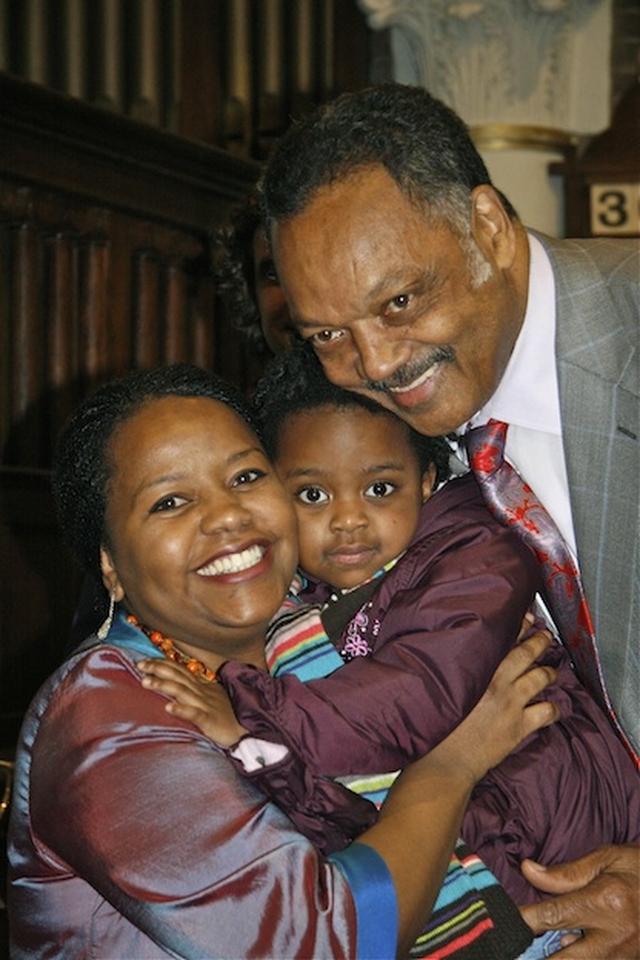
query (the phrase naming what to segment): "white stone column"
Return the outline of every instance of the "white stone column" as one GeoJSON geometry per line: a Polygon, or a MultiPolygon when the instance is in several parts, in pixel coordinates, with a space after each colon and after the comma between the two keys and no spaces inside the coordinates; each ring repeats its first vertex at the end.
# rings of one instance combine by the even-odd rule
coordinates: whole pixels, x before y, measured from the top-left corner
{"type": "Polygon", "coordinates": [[[454,109],[468,125],[496,186],[510,198],[524,222],[554,236],[564,232],[562,183],[548,174],[549,162],[563,159],[567,151],[584,136],[591,136],[607,128],[610,121],[610,56],[612,23],[611,0],[357,0],[373,29],[390,28],[395,80],[423,86],[454,109]]]}

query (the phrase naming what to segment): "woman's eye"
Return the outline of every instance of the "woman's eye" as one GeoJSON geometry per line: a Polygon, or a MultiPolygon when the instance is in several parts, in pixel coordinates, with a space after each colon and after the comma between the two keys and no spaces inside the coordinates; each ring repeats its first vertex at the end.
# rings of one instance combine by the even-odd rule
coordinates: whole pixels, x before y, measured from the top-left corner
{"type": "Polygon", "coordinates": [[[388,481],[376,481],[366,488],[365,495],[375,498],[381,498],[389,496],[396,489],[396,485],[388,481]]]}
{"type": "Polygon", "coordinates": [[[258,263],[255,274],[258,285],[265,286],[279,285],[279,282],[274,263],[272,259],[264,259],[258,263]]]}
{"type": "Polygon", "coordinates": [[[297,499],[304,503],[313,505],[328,502],[329,497],[324,491],[316,487],[306,487],[296,492],[297,499]]]}
{"type": "Polygon", "coordinates": [[[267,476],[267,472],[260,469],[248,469],[243,471],[234,477],[232,485],[235,486],[244,486],[253,484],[260,479],[267,476]]]}
{"type": "Polygon", "coordinates": [[[153,513],[171,511],[183,505],[188,501],[185,497],[171,494],[163,497],[153,505],[150,512],[153,513]]]}
{"type": "Polygon", "coordinates": [[[268,260],[265,264],[264,269],[264,279],[272,285],[279,285],[279,281],[275,267],[275,266],[272,260],[268,260]]]}

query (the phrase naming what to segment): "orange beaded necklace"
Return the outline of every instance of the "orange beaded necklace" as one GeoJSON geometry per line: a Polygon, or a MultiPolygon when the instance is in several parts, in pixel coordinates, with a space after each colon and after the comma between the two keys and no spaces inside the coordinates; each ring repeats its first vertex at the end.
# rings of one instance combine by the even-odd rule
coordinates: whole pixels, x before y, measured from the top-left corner
{"type": "Polygon", "coordinates": [[[186,654],[177,648],[173,640],[156,631],[151,630],[139,622],[135,615],[129,614],[126,618],[127,622],[145,633],[151,641],[168,659],[185,666],[188,671],[204,682],[217,682],[217,675],[199,660],[186,654]]]}

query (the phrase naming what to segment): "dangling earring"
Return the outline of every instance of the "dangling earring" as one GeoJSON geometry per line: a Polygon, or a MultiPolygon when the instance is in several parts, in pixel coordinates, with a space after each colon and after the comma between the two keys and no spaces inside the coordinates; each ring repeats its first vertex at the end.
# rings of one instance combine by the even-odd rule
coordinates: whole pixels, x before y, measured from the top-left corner
{"type": "Polygon", "coordinates": [[[97,631],[97,636],[100,641],[104,641],[106,638],[111,628],[115,610],[115,591],[113,588],[110,592],[109,610],[106,618],[97,631]]]}

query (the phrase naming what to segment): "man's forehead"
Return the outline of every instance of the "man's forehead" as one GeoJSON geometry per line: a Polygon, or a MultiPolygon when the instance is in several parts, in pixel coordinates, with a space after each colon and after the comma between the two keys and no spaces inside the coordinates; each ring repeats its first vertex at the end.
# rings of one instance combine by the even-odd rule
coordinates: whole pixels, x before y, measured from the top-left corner
{"type": "Polygon", "coordinates": [[[419,231],[409,231],[407,218],[400,216],[390,221],[381,211],[377,224],[357,223],[353,228],[333,222],[314,221],[301,215],[276,225],[272,247],[277,273],[285,290],[300,295],[319,292],[344,296],[352,291],[371,300],[436,287],[443,274],[442,254],[452,243],[459,247],[459,241],[449,228],[419,220],[419,231]]]}
{"type": "Polygon", "coordinates": [[[322,215],[323,209],[336,203],[341,205],[350,201],[357,202],[359,197],[367,197],[363,202],[370,204],[371,195],[380,197],[384,193],[399,194],[407,199],[406,194],[382,165],[375,164],[362,167],[337,175],[328,182],[320,183],[309,192],[295,212],[282,218],[272,217],[269,222],[271,235],[277,227],[311,216],[322,215]]]}

